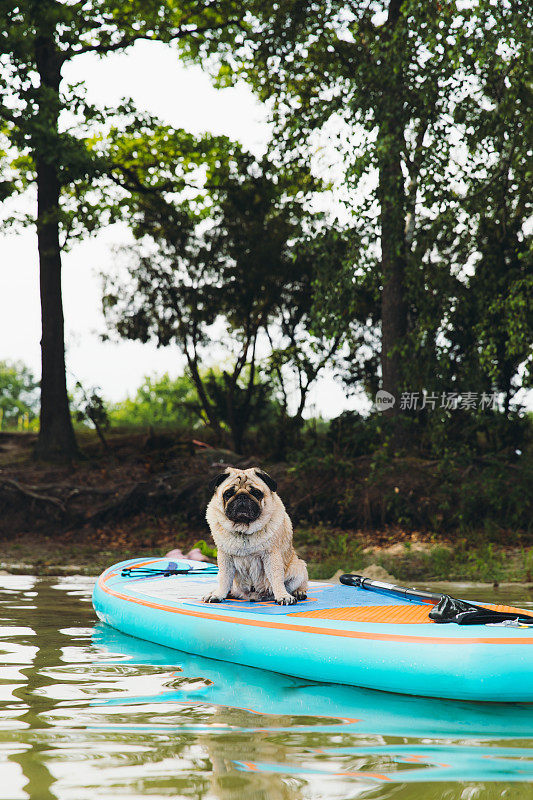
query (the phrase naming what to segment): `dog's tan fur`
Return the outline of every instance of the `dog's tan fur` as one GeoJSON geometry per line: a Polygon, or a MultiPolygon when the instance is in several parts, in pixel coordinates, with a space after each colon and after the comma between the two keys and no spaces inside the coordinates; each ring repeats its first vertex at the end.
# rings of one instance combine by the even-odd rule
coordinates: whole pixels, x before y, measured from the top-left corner
{"type": "Polygon", "coordinates": [[[272,480],[258,468],[242,470],[228,467],[226,477],[217,487],[207,507],[206,518],[218,550],[219,581],[217,587],[203,599],[207,602],[222,602],[230,593],[233,597],[251,600],[257,600],[273,596],[278,604],[291,604],[306,597],[308,577],[306,563],[297,556],[292,543],[293,532],[291,521],[278,494],[269,487],[260,476],[272,480]],[[249,523],[232,521],[227,515],[224,494],[229,489],[252,496],[250,490],[258,490],[263,493],[262,499],[256,501],[260,506],[260,513],[257,519],[249,523]]]}

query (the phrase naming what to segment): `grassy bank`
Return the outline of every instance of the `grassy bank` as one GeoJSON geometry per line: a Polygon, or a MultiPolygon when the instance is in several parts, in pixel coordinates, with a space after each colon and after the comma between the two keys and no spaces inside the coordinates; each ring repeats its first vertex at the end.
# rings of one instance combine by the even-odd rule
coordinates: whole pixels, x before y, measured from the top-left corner
{"type": "MultiPolygon", "coordinates": [[[[402,531],[360,532],[352,534],[323,526],[315,528],[296,528],[295,544],[299,554],[307,560],[311,578],[328,579],[337,572],[358,572],[377,567],[398,581],[467,581],[491,583],[516,582],[533,583],[533,547],[526,548],[464,541],[458,547],[447,543],[434,544],[402,531]],[[369,544],[375,537],[384,540],[396,539],[395,544],[375,545],[369,544]]],[[[176,546],[186,552],[196,544],[198,537],[193,530],[184,530],[160,537],[151,527],[117,535],[116,539],[110,538],[101,531],[90,535],[68,533],[53,538],[40,534],[29,534],[3,542],[1,547],[0,569],[12,573],[37,574],[75,574],[96,575],[111,564],[130,557],[164,555],[176,546]]]]}

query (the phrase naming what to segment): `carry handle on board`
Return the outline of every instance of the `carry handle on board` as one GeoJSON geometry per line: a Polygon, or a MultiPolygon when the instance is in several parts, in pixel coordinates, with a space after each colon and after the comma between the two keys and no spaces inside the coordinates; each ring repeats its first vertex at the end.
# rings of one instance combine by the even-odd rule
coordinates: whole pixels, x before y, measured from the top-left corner
{"type": "Polygon", "coordinates": [[[445,594],[433,593],[416,589],[409,589],[384,582],[370,579],[356,574],[342,574],[339,579],[342,584],[399,597],[403,599],[419,601],[435,606],[429,613],[429,618],[433,621],[439,623],[454,622],[461,625],[480,624],[495,624],[510,621],[533,626],[533,616],[521,611],[498,611],[451,597],[445,594]]]}
{"type": "Polygon", "coordinates": [[[184,563],[180,566],[179,562],[169,561],[165,568],[151,568],[144,565],[144,564],[121,568],[121,577],[166,577],[178,575],[187,575],[187,576],[199,574],[203,575],[216,574],[218,571],[217,565],[208,563],[206,567],[196,568],[184,563]]]}

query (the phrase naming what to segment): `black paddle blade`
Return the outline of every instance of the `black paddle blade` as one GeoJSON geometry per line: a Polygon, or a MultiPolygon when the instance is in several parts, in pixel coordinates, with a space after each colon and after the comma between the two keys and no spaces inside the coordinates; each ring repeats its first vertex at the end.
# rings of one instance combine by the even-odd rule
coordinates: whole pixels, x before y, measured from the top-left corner
{"type": "Polygon", "coordinates": [[[518,612],[500,612],[453,598],[447,595],[443,595],[439,603],[429,614],[429,618],[436,623],[455,623],[461,625],[472,625],[495,624],[501,622],[514,620],[533,625],[533,616],[518,612]]]}

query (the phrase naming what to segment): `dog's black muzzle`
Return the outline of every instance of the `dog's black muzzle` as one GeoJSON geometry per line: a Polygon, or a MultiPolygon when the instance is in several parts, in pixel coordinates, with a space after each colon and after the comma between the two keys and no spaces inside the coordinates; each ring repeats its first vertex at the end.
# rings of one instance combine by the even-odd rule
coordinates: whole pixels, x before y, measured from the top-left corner
{"type": "Polygon", "coordinates": [[[260,514],[260,509],[259,504],[246,493],[238,493],[230,500],[226,506],[225,512],[227,517],[234,522],[243,523],[250,523],[256,520],[260,514]]]}

